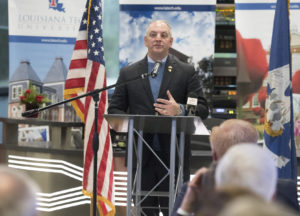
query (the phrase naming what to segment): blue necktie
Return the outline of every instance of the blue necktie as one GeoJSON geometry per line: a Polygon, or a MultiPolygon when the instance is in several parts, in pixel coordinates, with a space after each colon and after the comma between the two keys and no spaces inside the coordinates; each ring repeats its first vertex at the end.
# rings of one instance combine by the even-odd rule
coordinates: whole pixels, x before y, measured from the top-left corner
{"type": "MultiPolygon", "coordinates": [[[[163,62],[158,71],[158,75],[154,78],[150,76],[149,77],[150,84],[152,93],[153,95],[154,101],[156,101],[158,97],[159,91],[161,84],[163,76],[164,71],[164,67],[165,63],[164,64],[163,62]]],[[[148,65],[148,73],[152,73],[151,72],[153,69],[155,63],[153,62],[149,62],[148,65]]]]}
{"type": "MultiPolygon", "coordinates": [[[[149,77],[149,78],[152,94],[155,102],[157,100],[161,84],[163,76],[164,71],[165,61],[160,67],[158,71],[158,75],[154,78],[150,76],[149,77]]],[[[160,147],[158,136],[157,134],[154,134],[153,139],[152,148],[156,151],[160,151],[161,148],[160,147]]],[[[148,62],[148,73],[151,73],[155,64],[154,62],[148,62]]]]}

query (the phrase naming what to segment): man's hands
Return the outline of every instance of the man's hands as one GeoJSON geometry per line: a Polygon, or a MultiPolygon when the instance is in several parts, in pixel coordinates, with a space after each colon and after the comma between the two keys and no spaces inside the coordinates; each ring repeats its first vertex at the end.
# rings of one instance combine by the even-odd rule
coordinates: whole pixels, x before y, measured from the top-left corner
{"type": "Polygon", "coordinates": [[[180,106],[175,100],[171,94],[169,90],[167,91],[167,95],[169,99],[169,100],[158,98],[156,101],[160,103],[154,103],[155,110],[162,115],[173,116],[180,115],[181,113],[181,108],[180,106]]]}
{"type": "Polygon", "coordinates": [[[199,206],[199,199],[201,195],[202,190],[202,181],[203,175],[207,172],[207,168],[203,167],[198,170],[193,178],[188,184],[187,190],[183,200],[181,204],[180,208],[189,213],[195,213],[195,212],[199,206]]]}

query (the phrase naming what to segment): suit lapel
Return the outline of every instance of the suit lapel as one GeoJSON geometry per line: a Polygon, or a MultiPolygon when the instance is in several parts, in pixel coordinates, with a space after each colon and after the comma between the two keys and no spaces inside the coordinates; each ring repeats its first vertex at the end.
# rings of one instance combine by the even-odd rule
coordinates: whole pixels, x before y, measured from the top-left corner
{"type": "MultiPolygon", "coordinates": [[[[153,104],[154,102],[154,100],[151,89],[149,78],[148,77],[141,80],[141,81],[145,91],[147,95],[152,102],[153,104]]],[[[148,67],[147,56],[139,63],[138,74],[141,75],[146,72],[148,72],[148,67]]]]}
{"type": "Polygon", "coordinates": [[[166,91],[169,89],[169,85],[170,85],[172,79],[176,73],[176,63],[171,55],[169,55],[166,62],[164,72],[163,79],[160,87],[159,96],[157,97],[162,98],[164,94],[165,95],[166,95],[166,91]]]}

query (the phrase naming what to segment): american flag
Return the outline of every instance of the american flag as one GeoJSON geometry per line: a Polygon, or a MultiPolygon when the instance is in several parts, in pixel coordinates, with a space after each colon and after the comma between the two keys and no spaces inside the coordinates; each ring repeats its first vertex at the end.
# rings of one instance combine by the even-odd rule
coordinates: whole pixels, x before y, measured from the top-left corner
{"type": "MultiPolygon", "coordinates": [[[[87,0],[85,10],[81,22],[72,57],[65,86],[64,97],[67,99],[98,89],[106,87],[106,72],[104,64],[104,53],[102,33],[102,6],[100,0],[87,0]]],[[[114,215],[115,213],[113,190],[113,158],[111,142],[108,122],[103,118],[103,114],[107,112],[107,91],[102,91],[99,96],[98,115],[97,125],[98,123],[99,145],[97,164],[98,169],[97,178],[97,192],[98,208],[101,215],[114,215]]],[[[94,118],[94,102],[91,95],[71,102],[77,114],[85,124],[84,157],[83,193],[92,197],[93,193],[93,144],[94,118]]]]}

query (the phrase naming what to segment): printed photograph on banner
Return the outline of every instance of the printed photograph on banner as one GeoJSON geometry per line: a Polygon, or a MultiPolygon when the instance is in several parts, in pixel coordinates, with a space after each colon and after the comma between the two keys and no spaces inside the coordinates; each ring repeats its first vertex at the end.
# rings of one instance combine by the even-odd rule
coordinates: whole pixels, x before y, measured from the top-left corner
{"type": "MultiPolygon", "coordinates": [[[[85,0],[76,1],[76,5],[72,0],[29,0],[25,2],[20,0],[11,0],[8,5],[9,13],[9,84],[8,117],[13,118],[20,118],[22,113],[29,109],[39,108],[43,106],[55,103],[62,100],[63,90],[68,68],[72,53],[76,35],[84,8],[85,0]]],[[[76,120],[75,114],[69,105],[62,105],[41,113],[37,116],[39,118],[57,121],[72,121],[76,120]]]]}
{"type": "Polygon", "coordinates": [[[170,53],[173,54],[183,61],[192,64],[198,72],[201,70],[201,61],[205,60],[212,61],[214,52],[215,24],[215,4],[207,5],[196,5],[185,4],[186,1],[182,1],[181,5],[168,5],[163,2],[158,5],[151,5],[145,1],[145,3],[133,4],[126,4],[125,0],[120,6],[120,49],[119,54],[120,64],[120,68],[137,61],[145,57],[147,53],[147,50],[144,44],[144,38],[147,26],[152,20],[166,20],[171,26],[172,35],[174,39],[170,53]]]}
{"type": "MultiPolygon", "coordinates": [[[[9,17],[9,88],[8,111],[8,117],[15,118],[21,118],[22,112],[26,111],[26,104],[21,102],[20,98],[29,87],[33,84],[42,95],[50,101],[46,105],[56,103],[63,100],[64,83],[66,79],[68,70],[74,47],[74,45],[85,6],[86,0],[79,0],[74,2],[73,0],[29,0],[25,2],[21,0],[10,0],[8,3],[9,17]]],[[[118,25],[119,19],[117,15],[115,19],[104,19],[104,37],[107,38],[104,47],[108,47],[105,53],[107,61],[106,70],[110,72],[114,69],[114,73],[106,73],[110,76],[118,76],[119,64],[118,54],[119,50],[118,41],[118,25]]],[[[47,111],[43,111],[37,118],[60,121],[79,121],[73,109],[70,105],[60,106],[47,111]]],[[[111,13],[119,14],[119,4],[117,0],[110,0],[106,7],[104,14],[109,17],[111,13]]]]}
{"type": "MultiPolygon", "coordinates": [[[[236,0],[235,5],[237,56],[237,69],[238,73],[237,77],[238,99],[238,118],[249,120],[255,124],[260,133],[260,138],[263,140],[265,112],[265,105],[267,94],[267,77],[269,64],[270,52],[272,37],[273,24],[276,0],[259,1],[253,2],[254,1],[236,0]]],[[[295,136],[296,145],[300,150],[300,134],[299,130],[300,108],[300,89],[299,85],[300,79],[300,24],[298,21],[300,18],[300,5],[299,1],[290,0],[290,24],[291,46],[292,78],[294,114],[295,136]]]]}
{"type": "Polygon", "coordinates": [[[44,147],[46,148],[50,147],[49,128],[49,126],[35,126],[33,127],[19,127],[18,132],[18,144],[21,146],[40,147],[44,147]]]}

